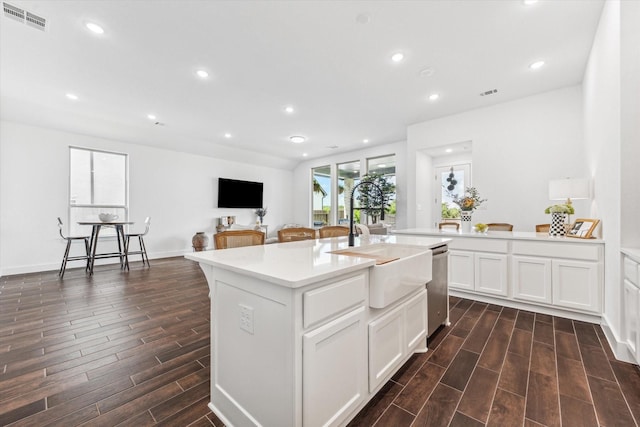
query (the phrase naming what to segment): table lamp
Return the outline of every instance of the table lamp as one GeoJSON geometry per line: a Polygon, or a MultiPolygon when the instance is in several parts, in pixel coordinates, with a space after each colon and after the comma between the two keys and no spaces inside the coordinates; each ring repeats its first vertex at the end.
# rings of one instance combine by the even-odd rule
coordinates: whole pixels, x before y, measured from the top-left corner
{"type": "MultiPolygon", "coordinates": [[[[572,199],[576,200],[581,199],[588,199],[590,194],[589,183],[589,179],[569,178],[562,179],[557,179],[549,181],[549,200],[564,200],[567,205],[572,205],[572,199]]],[[[568,215],[568,222],[571,223],[570,219],[570,215],[568,215]]]]}

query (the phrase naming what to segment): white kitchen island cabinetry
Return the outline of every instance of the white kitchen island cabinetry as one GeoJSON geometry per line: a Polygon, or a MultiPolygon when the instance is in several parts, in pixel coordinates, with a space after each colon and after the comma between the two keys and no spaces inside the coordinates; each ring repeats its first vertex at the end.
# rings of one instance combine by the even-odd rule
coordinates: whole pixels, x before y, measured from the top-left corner
{"type": "Polygon", "coordinates": [[[604,241],[599,239],[582,239],[562,237],[551,237],[544,233],[525,232],[489,231],[485,233],[469,233],[424,229],[395,230],[398,235],[443,236],[451,238],[449,270],[451,291],[453,295],[549,314],[600,323],[603,309],[604,265],[604,241]]]}
{"type": "Polygon", "coordinates": [[[640,249],[622,249],[623,269],[623,279],[624,311],[623,315],[624,323],[624,341],[632,360],[636,363],[640,364],[640,249]]]}
{"type": "MultiPolygon", "coordinates": [[[[347,424],[414,353],[426,351],[427,315],[427,296],[425,287],[415,287],[383,308],[371,308],[370,303],[370,272],[376,261],[370,257],[350,256],[330,253],[347,248],[347,237],[324,239],[191,253],[184,256],[199,263],[207,278],[211,300],[211,397],[210,408],[228,426],[335,426],[347,424]]],[[[356,240],[357,246],[374,245],[378,243],[416,245],[428,252],[430,248],[446,244],[449,239],[402,236],[372,236],[356,240]]],[[[430,265],[425,283],[432,279],[430,265]]]]}

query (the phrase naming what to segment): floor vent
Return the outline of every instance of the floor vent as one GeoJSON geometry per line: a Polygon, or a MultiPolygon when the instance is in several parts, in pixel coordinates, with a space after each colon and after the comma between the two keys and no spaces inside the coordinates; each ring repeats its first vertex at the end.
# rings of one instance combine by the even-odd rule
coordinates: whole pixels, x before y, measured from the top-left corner
{"type": "Polygon", "coordinates": [[[27,25],[34,28],[44,31],[46,30],[46,19],[30,12],[24,10],[3,1],[3,8],[5,16],[27,25]]]}
{"type": "Polygon", "coordinates": [[[497,89],[494,89],[480,93],[480,96],[486,96],[494,94],[498,92],[498,90],[497,89]]]}

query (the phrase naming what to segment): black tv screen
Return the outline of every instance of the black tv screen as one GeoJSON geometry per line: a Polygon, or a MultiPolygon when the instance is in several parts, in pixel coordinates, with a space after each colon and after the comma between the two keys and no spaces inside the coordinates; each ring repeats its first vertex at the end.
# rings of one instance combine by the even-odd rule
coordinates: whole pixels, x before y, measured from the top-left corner
{"type": "Polygon", "coordinates": [[[218,178],[218,208],[263,208],[263,183],[259,182],[243,181],[224,178],[218,178]]]}

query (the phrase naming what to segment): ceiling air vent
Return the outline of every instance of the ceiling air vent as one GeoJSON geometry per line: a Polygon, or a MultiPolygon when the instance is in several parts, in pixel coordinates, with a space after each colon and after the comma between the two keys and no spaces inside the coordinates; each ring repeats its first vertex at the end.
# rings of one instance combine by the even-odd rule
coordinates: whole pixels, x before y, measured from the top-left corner
{"type": "Polygon", "coordinates": [[[39,29],[43,31],[46,29],[46,19],[30,12],[24,10],[3,1],[3,8],[5,16],[27,25],[31,27],[39,29]]]}
{"type": "Polygon", "coordinates": [[[480,93],[480,96],[486,96],[494,94],[498,92],[498,90],[497,89],[494,89],[480,93]]]}

